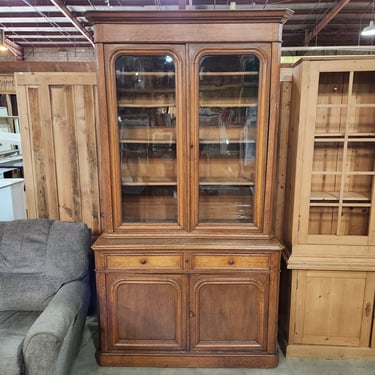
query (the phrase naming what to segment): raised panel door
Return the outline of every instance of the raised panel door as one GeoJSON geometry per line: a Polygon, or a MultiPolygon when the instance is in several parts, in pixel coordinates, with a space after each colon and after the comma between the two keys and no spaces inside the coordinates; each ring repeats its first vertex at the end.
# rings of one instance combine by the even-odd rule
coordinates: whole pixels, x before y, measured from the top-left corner
{"type": "Polygon", "coordinates": [[[374,285],[372,273],[362,272],[332,271],[322,271],[308,270],[306,271],[297,271],[297,287],[295,303],[296,314],[293,336],[294,344],[332,345],[347,346],[370,346],[370,341],[374,296],[374,285]]]}
{"type": "Polygon", "coordinates": [[[106,275],[106,283],[108,304],[110,311],[108,324],[109,328],[109,345],[110,349],[145,350],[151,351],[170,350],[182,350],[186,349],[185,319],[186,315],[186,276],[180,275],[158,275],[115,273],[106,275]]]}
{"type": "Polygon", "coordinates": [[[269,276],[265,274],[242,274],[212,275],[192,275],[190,283],[190,311],[189,315],[190,329],[190,350],[194,352],[207,351],[267,351],[267,333],[269,290],[269,276]]]}

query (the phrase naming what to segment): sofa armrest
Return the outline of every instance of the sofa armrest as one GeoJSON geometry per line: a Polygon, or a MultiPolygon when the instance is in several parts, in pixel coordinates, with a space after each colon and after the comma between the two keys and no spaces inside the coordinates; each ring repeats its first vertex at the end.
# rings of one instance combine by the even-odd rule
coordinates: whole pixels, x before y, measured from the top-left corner
{"type": "MultiPolygon", "coordinates": [[[[23,351],[26,374],[56,374],[60,373],[57,369],[60,353],[64,345],[65,338],[74,327],[78,320],[86,316],[89,300],[89,288],[87,283],[83,281],[73,281],[61,287],[45,309],[34,323],[28,332],[24,340],[23,351]]],[[[81,338],[81,331],[79,337],[81,338]]]]}

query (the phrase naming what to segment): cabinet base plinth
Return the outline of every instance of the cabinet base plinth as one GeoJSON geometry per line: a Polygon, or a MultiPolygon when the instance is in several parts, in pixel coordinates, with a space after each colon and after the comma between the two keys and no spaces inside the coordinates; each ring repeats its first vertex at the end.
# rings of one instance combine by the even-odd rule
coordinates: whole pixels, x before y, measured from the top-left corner
{"type": "Polygon", "coordinates": [[[299,358],[322,359],[328,359],[332,360],[343,359],[354,359],[371,360],[375,360],[375,349],[363,347],[355,347],[335,346],[313,345],[299,344],[301,345],[295,344],[286,346],[286,358],[299,358]]]}
{"type": "Polygon", "coordinates": [[[211,355],[188,355],[184,354],[166,355],[161,355],[153,354],[143,355],[115,354],[97,353],[96,357],[99,365],[102,366],[145,367],[165,367],[208,368],[273,368],[278,366],[279,360],[278,354],[270,355],[255,354],[253,355],[211,355]]]}

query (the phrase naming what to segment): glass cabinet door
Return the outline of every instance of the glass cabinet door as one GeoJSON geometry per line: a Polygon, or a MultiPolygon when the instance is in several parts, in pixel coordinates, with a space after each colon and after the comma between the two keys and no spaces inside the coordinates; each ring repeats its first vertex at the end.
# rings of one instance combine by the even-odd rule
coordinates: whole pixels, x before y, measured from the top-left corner
{"type": "Polygon", "coordinates": [[[120,164],[122,211],[122,222],[127,223],[177,223],[177,198],[178,190],[177,181],[176,118],[176,90],[175,63],[172,56],[166,54],[156,55],[134,55],[121,55],[115,62],[118,123],[119,131],[120,164]]]}
{"type": "Polygon", "coordinates": [[[308,233],[312,235],[354,235],[365,236],[369,235],[371,219],[371,206],[374,198],[375,122],[375,72],[363,71],[348,71],[346,72],[326,72],[320,73],[317,105],[312,164],[312,173],[308,233]]]}
{"type": "Polygon", "coordinates": [[[199,202],[198,206],[199,218],[199,223],[254,223],[254,205],[258,116],[259,60],[255,55],[234,55],[207,55],[200,58],[199,65],[199,202]]]}

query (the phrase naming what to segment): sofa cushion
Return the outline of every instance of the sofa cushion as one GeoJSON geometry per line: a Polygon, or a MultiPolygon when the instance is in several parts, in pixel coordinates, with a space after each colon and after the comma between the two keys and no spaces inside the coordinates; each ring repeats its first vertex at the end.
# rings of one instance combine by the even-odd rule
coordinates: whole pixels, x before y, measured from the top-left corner
{"type": "Polygon", "coordinates": [[[0,311],[0,374],[14,375],[23,373],[24,364],[22,350],[24,338],[27,332],[39,315],[39,312],[28,312],[24,311],[20,312],[14,311],[0,311]]]}
{"type": "Polygon", "coordinates": [[[79,223],[57,221],[46,219],[30,219],[28,220],[18,220],[7,222],[0,222],[0,310],[22,310],[27,311],[32,310],[39,311],[44,309],[50,299],[62,285],[74,280],[80,279],[86,276],[88,265],[88,253],[91,239],[90,232],[85,224],[79,223]]]}
{"type": "Polygon", "coordinates": [[[43,274],[24,274],[20,273],[16,274],[8,273],[0,273],[0,310],[13,310],[36,311],[40,311],[44,309],[56,291],[52,284],[46,278],[43,274]]]}
{"type": "Polygon", "coordinates": [[[45,272],[48,278],[53,285],[56,291],[63,285],[71,281],[83,279],[88,275],[89,259],[89,254],[91,247],[91,233],[86,225],[82,223],[58,221],[54,221],[51,226],[48,240],[45,272]]]}

